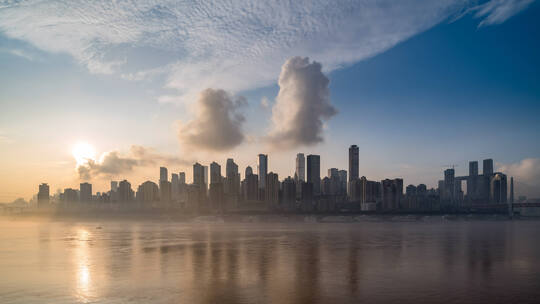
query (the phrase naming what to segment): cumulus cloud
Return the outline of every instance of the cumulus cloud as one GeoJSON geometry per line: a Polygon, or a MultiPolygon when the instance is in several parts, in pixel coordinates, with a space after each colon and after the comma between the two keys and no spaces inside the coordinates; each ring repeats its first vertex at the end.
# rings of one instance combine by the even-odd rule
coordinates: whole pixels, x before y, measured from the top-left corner
{"type": "Polygon", "coordinates": [[[323,74],[321,64],[317,62],[310,62],[308,58],[294,57],[286,61],[282,68],[278,82],[280,89],[272,110],[272,125],[267,138],[272,145],[282,148],[289,148],[304,145],[312,145],[323,141],[324,122],[337,113],[336,109],[331,104],[329,95],[329,79],[323,74]]]}
{"type": "Polygon", "coordinates": [[[125,173],[133,170],[138,167],[161,165],[190,165],[192,162],[184,160],[178,157],[165,155],[159,153],[152,149],[142,146],[132,145],[128,153],[122,153],[118,151],[110,151],[102,154],[99,160],[95,160],[89,159],[84,163],[77,166],[77,170],[80,179],[87,180],[97,177],[103,176],[107,177],[125,173]]]}
{"type": "Polygon", "coordinates": [[[245,120],[244,116],[238,112],[238,108],[246,105],[246,99],[242,97],[233,98],[224,90],[208,88],[200,93],[196,106],[196,114],[194,119],[179,125],[179,138],[181,143],[191,148],[197,148],[216,151],[232,149],[244,141],[244,135],[242,131],[242,125],[245,120]]]}
{"type": "Polygon", "coordinates": [[[501,24],[511,17],[526,9],[526,8],[536,0],[492,0],[488,2],[478,6],[473,10],[477,10],[475,16],[479,18],[483,18],[478,27],[489,25],[501,24]]]}
{"type": "Polygon", "coordinates": [[[503,164],[497,163],[498,171],[505,173],[509,176],[513,176],[515,181],[515,194],[526,195],[530,197],[540,198],[540,158],[526,158],[517,163],[503,164]]]}
{"type": "MultiPolygon", "coordinates": [[[[361,1],[335,0],[262,1],[254,0],[228,1],[87,1],[83,0],[61,1],[28,0],[0,2],[0,31],[9,37],[26,41],[45,51],[69,54],[93,73],[117,73],[125,79],[139,80],[165,74],[166,87],[177,91],[176,97],[165,97],[160,100],[167,102],[187,102],[205,88],[218,87],[234,92],[265,86],[274,82],[279,72],[280,65],[294,53],[318,59],[329,71],[377,54],[412,36],[477,5],[476,0],[365,0],[361,1]]],[[[476,12],[486,25],[500,23],[527,6],[532,0],[492,0],[483,5],[476,12]]]]}

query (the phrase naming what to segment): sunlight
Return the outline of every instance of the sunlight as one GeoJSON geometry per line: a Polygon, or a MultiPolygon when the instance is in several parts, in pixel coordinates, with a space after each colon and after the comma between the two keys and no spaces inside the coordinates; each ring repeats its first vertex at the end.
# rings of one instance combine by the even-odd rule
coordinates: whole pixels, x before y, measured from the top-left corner
{"type": "Polygon", "coordinates": [[[72,152],[72,154],[75,159],[77,163],[77,165],[81,165],[86,163],[90,160],[95,160],[95,150],[93,146],[85,142],[79,142],[73,147],[72,152]]]}

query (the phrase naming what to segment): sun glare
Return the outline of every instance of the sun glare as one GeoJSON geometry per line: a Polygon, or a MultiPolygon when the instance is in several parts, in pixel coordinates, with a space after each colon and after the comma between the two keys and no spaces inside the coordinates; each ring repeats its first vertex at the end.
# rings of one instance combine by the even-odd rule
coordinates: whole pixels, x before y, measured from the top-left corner
{"type": "Polygon", "coordinates": [[[75,158],[78,165],[80,165],[88,162],[88,160],[94,160],[95,158],[95,150],[93,146],[85,142],[79,142],[73,147],[72,152],[73,157],[75,158]]]}

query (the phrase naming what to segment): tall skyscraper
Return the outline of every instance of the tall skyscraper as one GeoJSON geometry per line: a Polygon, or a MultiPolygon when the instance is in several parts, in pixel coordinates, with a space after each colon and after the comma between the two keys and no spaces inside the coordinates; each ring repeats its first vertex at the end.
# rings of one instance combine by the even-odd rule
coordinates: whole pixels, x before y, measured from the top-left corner
{"type": "Polygon", "coordinates": [[[259,184],[259,188],[263,190],[266,186],[266,178],[268,167],[268,156],[264,154],[259,154],[258,157],[258,166],[259,184]]]}
{"type": "Polygon", "coordinates": [[[486,176],[493,175],[494,171],[493,166],[493,159],[487,159],[483,160],[483,175],[486,176]]]}
{"type": "Polygon", "coordinates": [[[298,182],[305,181],[305,157],[303,153],[298,153],[296,157],[296,167],[295,174],[297,181],[298,182]]]}
{"type": "Polygon", "coordinates": [[[193,166],[193,184],[199,186],[200,188],[204,187],[205,188],[204,169],[204,168],[205,167],[198,163],[195,163],[193,166]]]}
{"type": "Polygon", "coordinates": [[[131,185],[127,180],[123,180],[119,183],[118,192],[118,200],[121,202],[126,202],[131,201],[133,196],[132,192],[131,185]]]}
{"type": "Polygon", "coordinates": [[[179,175],[175,173],[172,174],[171,183],[171,197],[173,200],[177,200],[179,197],[180,192],[180,188],[179,175]]]}
{"type": "Polygon", "coordinates": [[[168,172],[167,168],[163,167],[160,167],[160,181],[168,181],[168,172]]]}
{"type": "Polygon", "coordinates": [[[226,183],[225,192],[229,195],[235,197],[239,196],[240,186],[240,175],[238,171],[238,166],[234,161],[233,159],[229,158],[228,160],[227,158],[226,169],[226,183]]]}
{"type": "Polygon", "coordinates": [[[92,185],[86,182],[80,184],[80,201],[83,202],[90,202],[92,199],[92,185]]]}
{"type": "Polygon", "coordinates": [[[245,170],[245,179],[248,176],[253,174],[253,170],[252,167],[248,166],[247,166],[245,170]]]}
{"type": "Polygon", "coordinates": [[[114,201],[112,202],[118,201],[118,181],[111,181],[110,183],[111,187],[110,192],[110,201],[114,201]]]}
{"type": "Polygon", "coordinates": [[[514,203],[514,182],[513,177],[511,177],[510,186],[510,203],[514,203]]]}
{"type": "Polygon", "coordinates": [[[359,149],[357,145],[351,145],[349,149],[349,181],[351,181],[359,178],[359,149]]]}
{"type": "Polygon", "coordinates": [[[320,156],[318,155],[308,155],[307,158],[307,182],[313,184],[313,194],[316,195],[320,195],[321,191],[320,190],[321,183],[320,172],[320,156]]]}
{"type": "Polygon", "coordinates": [[[478,161],[470,161],[469,164],[469,176],[477,176],[479,171],[478,170],[478,161]]]}
{"type": "Polygon", "coordinates": [[[214,162],[213,161],[210,165],[210,185],[215,184],[221,184],[222,182],[221,167],[218,163],[214,162]]]}
{"type": "Polygon", "coordinates": [[[38,206],[44,206],[48,204],[50,199],[49,185],[45,183],[43,183],[39,185],[38,198],[38,206]]]}
{"type": "Polygon", "coordinates": [[[182,184],[186,184],[186,177],[185,172],[179,172],[179,183],[182,184]]]}
{"type": "Polygon", "coordinates": [[[453,202],[455,199],[455,170],[453,169],[446,169],[444,172],[444,191],[443,200],[450,202],[453,202]]]}
{"type": "Polygon", "coordinates": [[[265,199],[268,205],[266,206],[271,207],[276,207],[279,201],[279,194],[280,184],[278,176],[279,175],[272,172],[270,172],[267,176],[266,184],[265,199]]]}
{"type": "Polygon", "coordinates": [[[158,185],[151,181],[147,181],[143,183],[138,187],[137,196],[137,201],[142,202],[154,202],[159,200],[159,190],[158,185]]]}

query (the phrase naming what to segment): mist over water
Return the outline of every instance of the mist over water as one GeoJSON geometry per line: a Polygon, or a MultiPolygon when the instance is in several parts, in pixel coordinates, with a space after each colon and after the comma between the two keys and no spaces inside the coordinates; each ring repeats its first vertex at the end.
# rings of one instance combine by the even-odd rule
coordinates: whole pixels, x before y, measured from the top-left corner
{"type": "Polygon", "coordinates": [[[181,223],[150,221],[54,222],[46,221],[0,220],[0,298],[2,303],[359,303],[434,303],[444,301],[452,303],[534,303],[540,295],[540,245],[538,241],[540,221],[474,220],[443,221],[438,217],[433,220],[422,220],[406,222],[308,223],[181,223]]]}

